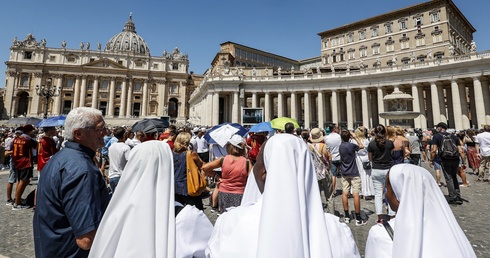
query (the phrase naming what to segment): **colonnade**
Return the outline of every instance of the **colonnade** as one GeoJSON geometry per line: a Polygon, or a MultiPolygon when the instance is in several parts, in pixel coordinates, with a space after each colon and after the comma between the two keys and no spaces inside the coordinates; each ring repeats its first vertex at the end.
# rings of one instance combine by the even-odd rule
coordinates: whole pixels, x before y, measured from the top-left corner
{"type": "Polygon", "coordinates": [[[305,128],[324,127],[331,123],[336,123],[346,128],[352,129],[360,125],[371,128],[377,124],[389,125],[390,120],[382,118],[379,114],[393,109],[383,99],[386,95],[391,93],[397,89],[412,96],[413,100],[408,106],[408,110],[421,113],[409,123],[416,128],[431,128],[439,122],[446,122],[450,127],[458,130],[472,128],[480,128],[485,124],[490,124],[490,97],[489,82],[486,77],[480,76],[476,77],[445,80],[393,85],[362,86],[318,89],[314,90],[284,90],[281,86],[273,87],[269,90],[265,87],[259,90],[253,89],[248,89],[246,84],[241,86],[245,91],[244,97],[239,99],[238,90],[232,92],[216,91],[210,91],[204,101],[199,104],[207,107],[209,116],[204,115],[201,120],[201,124],[212,125],[227,121],[241,123],[241,107],[262,107],[264,111],[264,120],[269,121],[276,117],[288,116],[296,119],[305,128]],[[219,107],[219,99],[223,99],[224,107],[219,107]],[[224,108],[225,112],[219,110],[224,108]],[[220,111],[222,117],[220,122],[220,111]]]}

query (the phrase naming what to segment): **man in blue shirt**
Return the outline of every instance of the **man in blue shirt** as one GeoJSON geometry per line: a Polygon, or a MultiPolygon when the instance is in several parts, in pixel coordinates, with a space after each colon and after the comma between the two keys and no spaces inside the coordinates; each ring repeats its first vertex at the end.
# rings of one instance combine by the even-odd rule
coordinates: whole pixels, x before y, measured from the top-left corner
{"type": "Polygon", "coordinates": [[[98,227],[110,199],[108,191],[99,169],[95,164],[93,160],[96,150],[104,145],[103,138],[106,132],[105,123],[100,111],[92,108],[81,107],[72,110],[67,116],[65,124],[65,134],[67,141],[63,149],[52,157],[43,170],[43,174],[38,183],[37,202],[37,208],[34,214],[33,222],[35,249],[36,257],[87,257],[98,227]]]}

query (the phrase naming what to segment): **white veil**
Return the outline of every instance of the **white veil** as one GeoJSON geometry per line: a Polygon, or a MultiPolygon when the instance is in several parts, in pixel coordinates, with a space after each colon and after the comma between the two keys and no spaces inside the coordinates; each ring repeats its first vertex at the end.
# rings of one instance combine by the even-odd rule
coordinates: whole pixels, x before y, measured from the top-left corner
{"type": "Polygon", "coordinates": [[[389,179],[394,192],[397,198],[400,202],[396,217],[397,222],[394,229],[393,252],[393,257],[476,257],[471,245],[456,220],[446,200],[431,174],[425,169],[421,167],[409,164],[401,164],[392,167],[389,173],[389,179]]]}
{"type": "Polygon", "coordinates": [[[138,145],[131,150],[128,162],[118,185],[118,189],[112,198],[100,224],[90,252],[90,257],[175,257],[175,214],[174,191],[174,171],[171,151],[168,144],[158,141],[149,141],[138,145]]]}

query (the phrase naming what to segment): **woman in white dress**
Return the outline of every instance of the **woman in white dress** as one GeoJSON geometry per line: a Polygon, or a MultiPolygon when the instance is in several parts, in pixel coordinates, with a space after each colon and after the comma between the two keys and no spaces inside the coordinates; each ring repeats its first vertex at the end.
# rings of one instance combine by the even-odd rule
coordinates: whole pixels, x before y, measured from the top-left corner
{"type": "MultiPolygon", "coordinates": [[[[356,160],[361,180],[361,191],[360,195],[367,200],[372,200],[374,193],[374,188],[373,181],[371,175],[371,167],[368,155],[367,147],[371,141],[366,137],[366,129],[361,126],[355,130],[355,135],[365,147],[365,148],[358,150],[358,156],[356,160]],[[369,164],[369,168],[365,168],[364,164],[369,164]]],[[[356,140],[352,140],[351,143],[357,144],[356,140]]]]}
{"type": "Polygon", "coordinates": [[[119,183],[118,190],[113,196],[98,228],[90,253],[89,257],[204,257],[204,251],[213,228],[211,223],[204,214],[193,206],[183,206],[174,201],[174,173],[172,158],[172,152],[168,144],[160,141],[148,141],[134,147],[131,151],[129,159],[119,183]]]}
{"type": "Polygon", "coordinates": [[[382,224],[373,225],[367,238],[365,257],[370,258],[398,257],[403,258],[421,257],[421,258],[454,257],[462,258],[469,257],[476,257],[474,250],[455,218],[446,200],[431,174],[422,167],[410,164],[400,164],[392,167],[386,177],[386,197],[393,210],[397,212],[395,221],[389,220],[394,232],[393,241],[382,224]]]}

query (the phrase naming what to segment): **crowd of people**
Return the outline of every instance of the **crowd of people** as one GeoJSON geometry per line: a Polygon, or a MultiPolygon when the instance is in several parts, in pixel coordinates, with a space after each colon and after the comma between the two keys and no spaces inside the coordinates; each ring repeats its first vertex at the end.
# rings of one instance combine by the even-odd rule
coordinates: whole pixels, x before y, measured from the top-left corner
{"type": "Polygon", "coordinates": [[[369,218],[361,212],[361,198],[374,203],[377,217],[366,241],[365,257],[477,257],[448,206],[464,204],[459,188],[470,186],[465,173],[467,163],[479,181],[483,181],[490,162],[490,124],[480,131],[472,130],[451,133],[445,123],[438,123],[433,130],[425,131],[380,125],[370,129],[361,126],[353,130],[342,129],[334,123],[327,128],[299,129],[290,123],[274,131],[231,135],[223,146],[217,143],[210,144],[205,137],[209,129],[205,127],[181,128],[171,125],[163,133],[132,132],[130,127],[107,128],[101,112],[91,108],[76,108],[69,113],[62,132],[53,127],[37,129],[27,125],[5,133],[5,156],[12,158],[4,163],[11,171],[7,187],[7,203],[14,210],[22,210],[29,206],[21,196],[33,174],[35,162],[39,172],[38,191],[34,194],[35,208],[33,223],[36,257],[133,257],[141,254],[147,257],[361,257],[349,225],[353,219],[356,226],[365,226],[369,218]],[[209,188],[197,196],[189,194],[187,177],[191,163],[196,166],[207,179],[209,188]],[[220,215],[214,226],[205,215],[203,201],[209,198],[211,209],[220,215]],[[331,208],[332,200],[341,195],[343,213],[331,208]],[[436,171],[435,178],[420,165],[427,161],[436,171]],[[444,196],[440,173],[444,176],[448,197],[444,196]],[[442,232],[449,237],[434,240],[442,232]],[[394,222],[410,220],[410,225],[394,222]],[[464,180],[459,185],[458,175],[464,180]]]}

